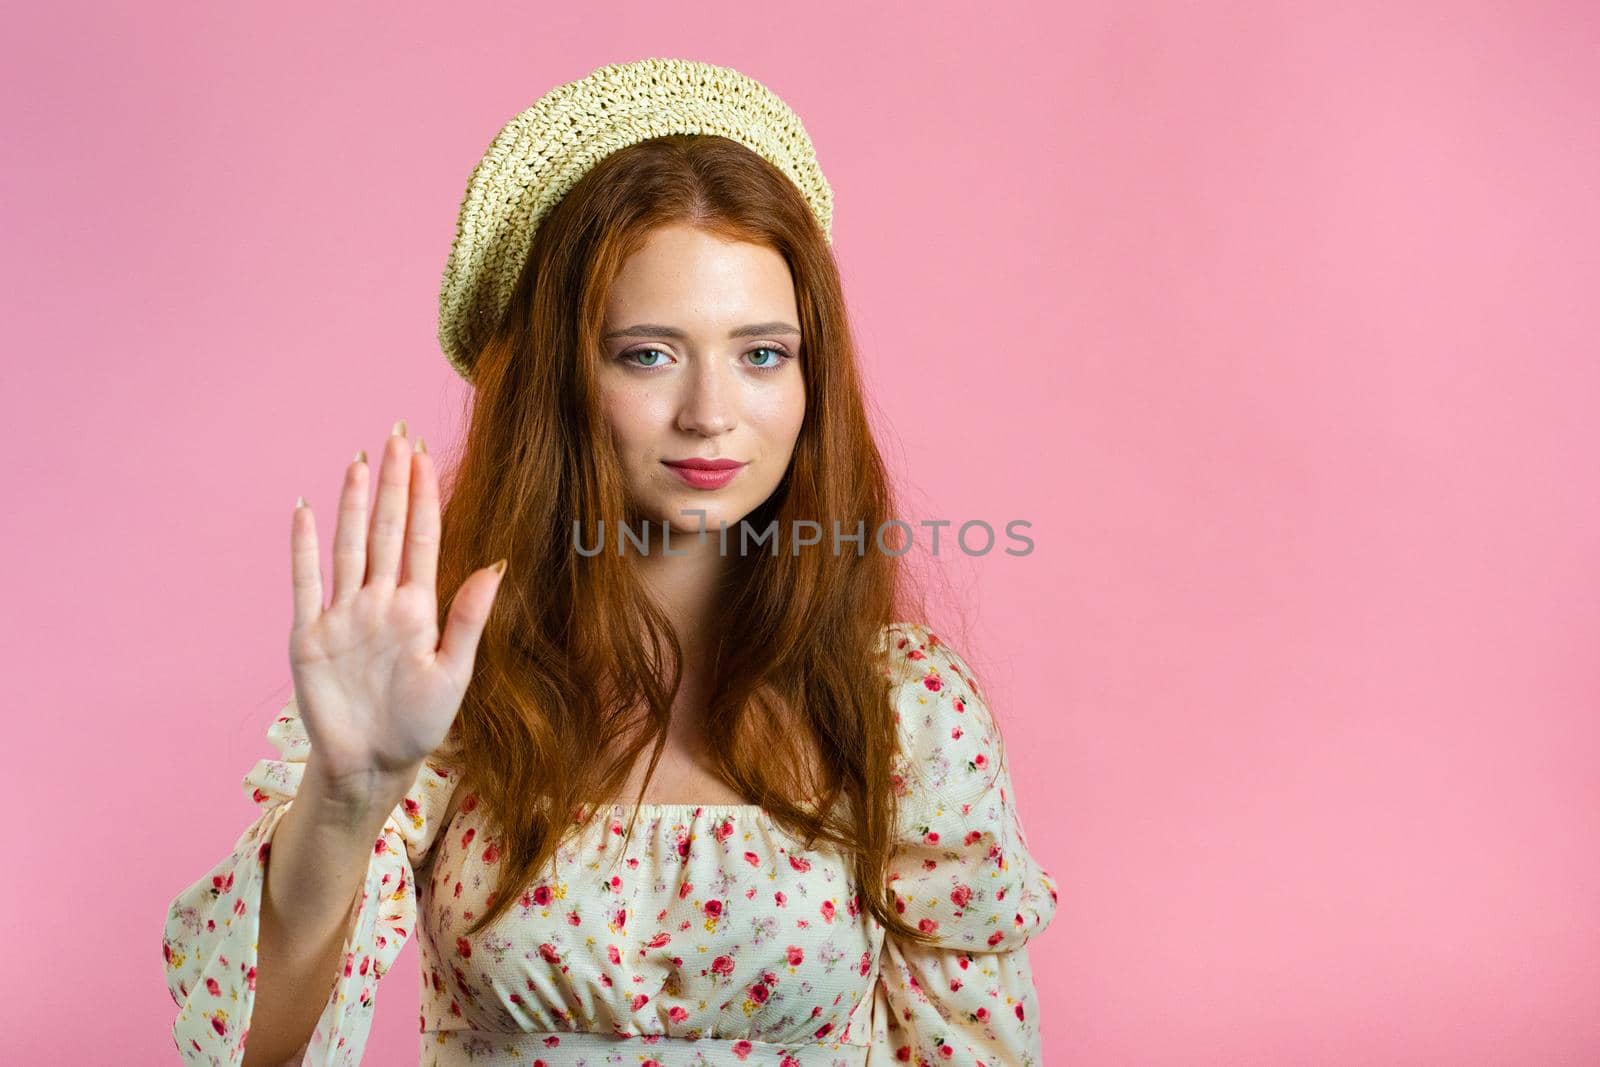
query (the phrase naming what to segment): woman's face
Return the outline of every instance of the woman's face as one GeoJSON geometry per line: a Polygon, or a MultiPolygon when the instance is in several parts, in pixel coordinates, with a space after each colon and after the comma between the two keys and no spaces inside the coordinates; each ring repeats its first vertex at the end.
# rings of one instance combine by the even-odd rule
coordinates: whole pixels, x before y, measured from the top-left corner
{"type": "Polygon", "coordinates": [[[669,521],[675,534],[702,530],[702,519],[684,509],[704,509],[704,529],[714,533],[723,522],[734,535],[738,524],[773,493],[787,470],[805,413],[805,390],[799,361],[801,338],[792,279],[784,258],[768,246],[728,241],[692,226],[673,224],[655,229],[644,246],[626,261],[611,290],[605,314],[599,378],[603,409],[626,474],[631,499],[652,522],[669,521]],[[695,460],[732,460],[741,465],[730,476],[685,474],[673,464],[695,460]]]}

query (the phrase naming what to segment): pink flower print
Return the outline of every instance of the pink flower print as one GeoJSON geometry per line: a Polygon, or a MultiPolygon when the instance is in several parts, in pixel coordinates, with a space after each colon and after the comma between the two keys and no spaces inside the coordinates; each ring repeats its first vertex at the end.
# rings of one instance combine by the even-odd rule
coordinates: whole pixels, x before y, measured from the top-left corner
{"type": "Polygon", "coordinates": [[[931,692],[937,693],[942,689],[943,683],[936,673],[930,671],[923,679],[925,687],[931,692]]]}
{"type": "Polygon", "coordinates": [[[534,888],[532,895],[533,903],[537,906],[544,907],[549,905],[553,899],[553,890],[547,885],[542,884],[534,888]]]}
{"type": "Polygon", "coordinates": [[[207,977],[205,984],[208,991],[212,996],[221,996],[221,991],[220,986],[214,977],[207,977]]]}
{"type": "Polygon", "coordinates": [[[721,901],[716,899],[706,901],[703,905],[703,910],[706,915],[714,919],[720,917],[723,911],[723,905],[721,901]]]}
{"type": "Polygon", "coordinates": [[[918,926],[919,930],[925,933],[934,933],[938,928],[938,923],[934,920],[930,918],[919,919],[918,926]]]}
{"type": "Polygon", "coordinates": [[[972,763],[973,767],[980,770],[986,768],[988,764],[986,754],[980,752],[974,756],[972,763]]]}
{"type": "Polygon", "coordinates": [[[631,1002],[631,1010],[636,1012],[649,1002],[650,996],[643,994],[636,994],[631,1002]]]}
{"type": "Polygon", "coordinates": [[[963,735],[963,731],[959,724],[951,729],[951,736],[952,740],[958,740],[963,735]]]}
{"type": "Polygon", "coordinates": [[[1019,1002],[1015,1008],[1015,1012],[1016,1016],[1019,1021],[1024,1021],[1024,1009],[1023,1004],[1019,1002]]]}
{"type": "Polygon", "coordinates": [[[478,805],[478,795],[474,792],[469,794],[464,798],[459,810],[462,813],[469,813],[475,810],[478,805]]]}
{"type": "Polygon", "coordinates": [[[576,909],[568,912],[567,919],[568,925],[577,926],[581,925],[581,917],[576,909]]]}
{"type": "Polygon", "coordinates": [[[832,900],[824,900],[821,905],[820,911],[823,917],[827,922],[832,923],[835,913],[835,906],[832,900]]]}
{"type": "Polygon", "coordinates": [[[959,909],[963,909],[967,907],[973,896],[973,891],[970,886],[959,883],[950,895],[951,902],[959,909]]]}
{"type": "Polygon", "coordinates": [[[869,972],[871,968],[872,957],[870,952],[863,952],[858,968],[858,973],[862,976],[866,976],[869,972]]]}
{"type": "Polygon", "coordinates": [[[798,966],[804,961],[804,952],[802,947],[793,945],[789,945],[786,950],[787,962],[792,966],[798,966]]]}
{"type": "Polygon", "coordinates": [[[833,1030],[833,1023],[829,1022],[817,1029],[814,1033],[815,1038],[822,1038],[827,1036],[833,1030]]]}
{"type": "Polygon", "coordinates": [[[559,964],[560,958],[558,951],[553,944],[546,942],[540,944],[539,949],[540,956],[548,963],[555,964],[559,964]]]}
{"type": "Polygon", "coordinates": [[[774,900],[777,906],[782,907],[786,905],[786,895],[781,891],[775,891],[774,896],[774,900]]]}
{"type": "Polygon", "coordinates": [[[614,875],[606,884],[608,889],[614,892],[620,892],[623,884],[620,876],[614,875]]]}
{"type": "Polygon", "coordinates": [[[976,830],[971,830],[965,836],[962,843],[966,846],[970,846],[982,838],[983,832],[976,830]]]}
{"type": "Polygon", "coordinates": [[[714,835],[719,842],[725,840],[732,835],[733,831],[732,819],[724,819],[721,823],[717,824],[714,829],[714,835]]]}
{"type": "Polygon", "coordinates": [[[680,899],[687,899],[693,888],[693,883],[685,882],[680,887],[678,894],[680,899]]]}
{"type": "Polygon", "coordinates": [[[420,803],[408,795],[402,799],[402,808],[407,817],[416,825],[420,826],[421,822],[421,807],[420,803]]]}
{"type": "Polygon", "coordinates": [[[670,1021],[674,1023],[682,1023],[688,1016],[688,1012],[681,1006],[674,1005],[670,1008],[668,1013],[670,1021]]]}
{"type": "Polygon", "coordinates": [[[671,940],[671,936],[668,932],[662,931],[653,936],[645,945],[649,948],[659,948],[668,944],[671,940]]]}
{"type": "Polygon", "coordinates": [[[496,842],[491,841],[484,850],[482,854],[482,859],[485,864],[493,864],[497,862],[500,854],[500,849],[496,842]]]}
{"type": "Polygon", "coordinates": [[[617,947],[613,944],[607,944],[607,956],[610,962],[614,965],[620,964],[620,953],[617,947]]]}
{"type": "Polygon", "coordinates": [[[470,958],[471,954],[471,947],[469,941],[463,937],[456,938],[456,947],[458,955],[463,958],[470,958]]]}
{"type": "Polygon", "coordinates": [[[764,1004],[770,996],[769,990],[764,984],[758,983],[751,987],[748,994],[750,998],[758,1004],[764,1004]]]}
{"type": "Polygon", "coordinates": [[[735,1056],[741,1060],[745,1060],[754,1046],[747,1040],[740,1039],[732,1045],[732,1050],[735,1056]]]}
{"type": "Polygon", "coordinates": [[[711,970],[713,974],[725,977],[732,974],[734,966],[731,956],[725,955],[720,955],[715,957],[712,963],[711,970]]]}
{"type": "Polygon", "coordinates": [[[745,862],[752,867],[760,867],[761,860],[757,853],[750,851],[746,851],[743,855],[745,862]]]}
{"type": "Polygon", "coordinates": [[[924,832],[924,838],[925,842],[931,845],[939,844],[940,836],[937,831],[929,829],[924,832]]]}
{"type": "Polygon", "coordinates": [[[987,943],[991,948],[1002,940],[1004,935],[1001,931],[996,931],[987,938],[987,943]]]}
{"type": "Polygon", "coordinates": [[[804,873],[811,869],[811,865],[809,861],[802,857],[791,854],[788,856],[790,864],[794,870],[804,873]]]}
{"type": "Polygon", "coordinates": [[[780,1060],[780,1067],[802,1067],[801,1062],[791,1054],[785,1053],[780,1060]]]}
{"type": "Polygon", "coordinates": [[[976,1019],[981,1022],[986,1022],[990,1016],[987,1007],[980,1006],[974,1014],[976,1019]]]}
{"type": "Polygon", "coordinates": [[[687,859],[690,849],[690,841],[688,835],[680,835],[677,844],[677,851],[680,859],[687,859]]]}
{"type": "Polygon", "coordinates": [[[464,850],[468,847],[476,835],[476,827],[469,827],[463,835],[459,846],[464,850]]]}
{"type": "Polygon", "coordinates": [[[958,696],[954,702],[953,706],[957,712],[964,713],[965,709],[964,700],[958,696]]]}

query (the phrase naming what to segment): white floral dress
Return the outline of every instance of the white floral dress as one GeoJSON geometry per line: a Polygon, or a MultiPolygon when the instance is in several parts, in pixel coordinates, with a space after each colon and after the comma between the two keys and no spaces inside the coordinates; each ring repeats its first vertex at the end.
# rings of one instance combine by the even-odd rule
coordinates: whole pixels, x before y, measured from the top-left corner
{"type": "MultiPolygon", "coordinates": [[[[1039,1010],[1025,943],[1048,927],[1056,908],[1056,883],[1028,850],[995,720],[963,659],[918,623],[886,626],[881,643],[900,728],[901,841],[888,877],[903,917],[939,939],[932,948],[892,938],[862,906],[846,859],[833,851],[807,851],[755,805],[645,804],[626,847],[621,836],[631,809],[620,804],[589,812],[558,854],[554,876],[529,884],[505,916],[470,939],[462,933],[493,890],[499,853],[474,794],[459,797],[446,827],[455,782],[444,766],[428,761],[376,840],[339,976],[300,1062],[319,1066],[360,1062],[381,981],[409,936],[419,933],[422,990],[419,1065],[445,1065],[880,1067],[904,1063],[1024,1067],[1040,1063],[1039,1010]]],[[[229,853],[169,904],[163,941],[168,988],[179,1010],[171,1032],[186,1063],[240,1064],[254,999],[258,926],[266,862],[275,827],[294,798],[310,743],[292,698],[267,733],[282,758],[261,760],[243,781],[261,811],[229,853]]]]}

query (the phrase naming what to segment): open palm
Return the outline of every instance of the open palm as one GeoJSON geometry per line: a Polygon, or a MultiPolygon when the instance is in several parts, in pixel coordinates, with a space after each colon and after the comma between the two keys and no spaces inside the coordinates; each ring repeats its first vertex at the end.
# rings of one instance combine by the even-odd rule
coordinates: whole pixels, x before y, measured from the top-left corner
{"type": "Polygon", "coordinates": [[[303,501],[295,509],[291,534],[294,613],[289,649],[295,699],[311,743],[310,762],[335,794],[356,802],[410,783],[425,757],[441,745],[458,711],[471,678],[477,648],[503,573],[504,561],[472,573],[454,597],[441,641],[438,624],[436,577],[440,524],[438,481],[422,438],[412,447],[401,419],[385,445],[369,536],[367,509],[369,467],[361,453],[346,469],[333,548],[333,594],[324,607],[315,519],[303,501]]]}

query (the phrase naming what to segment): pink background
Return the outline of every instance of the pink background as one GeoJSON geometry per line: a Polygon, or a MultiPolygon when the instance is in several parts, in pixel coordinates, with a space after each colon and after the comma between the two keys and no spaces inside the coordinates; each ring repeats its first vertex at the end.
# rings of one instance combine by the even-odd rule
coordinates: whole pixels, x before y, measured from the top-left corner
{"type": "MultiPolygon", "coordinates": [[[[878,5],[272,5],[34,5],[10,11],[4,51],[5,508],[7,735],[5,1058],[16,1063],[172,1063],[159,936],[166,902],[225,853],[255,812],[239,787],[287,690],[289,512],[300,492],[331,522],[342,464],[404,416],[440,450],[456,438],[464,392],[434,342],[438,283],[467,175],[500,125],[551,87],[606,63],[667,54],[738,66],[787,98],[804,118],[837,195],[836,241],[890,455],[917,517],[1032,521],[1032,556],[945,557],[965,627],[951,632],[995,697],[1032,843],[1063,888],[1056,924],[1032,946],[1049,1064],[1550,1064],[1600,1061],[1600,503],[1597,499],[1600,20],[1594,4],[1507,3],[878,5]]],[[[416,1062],[415,943],[382,988],[369,1063],[416,1062]]]]}

